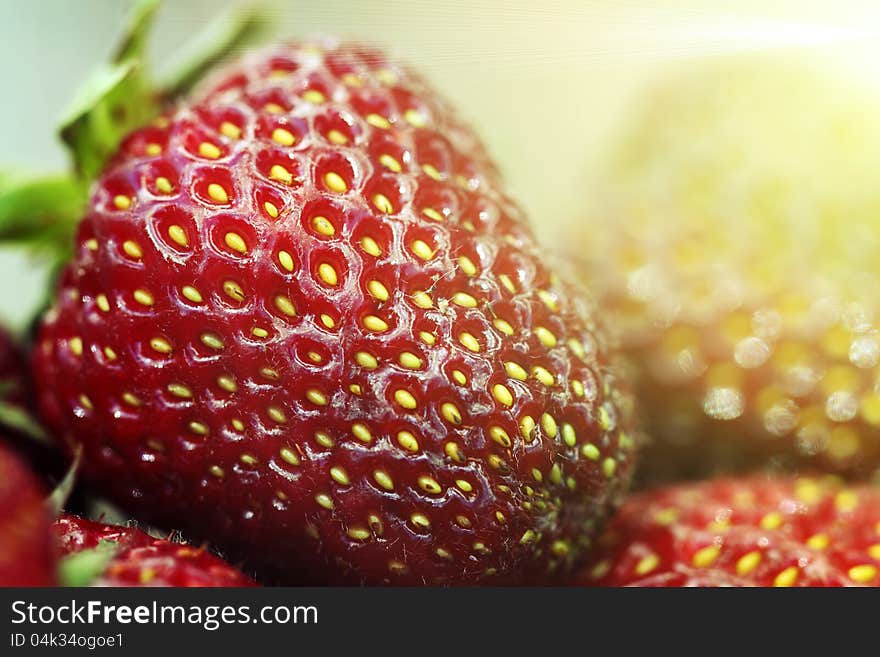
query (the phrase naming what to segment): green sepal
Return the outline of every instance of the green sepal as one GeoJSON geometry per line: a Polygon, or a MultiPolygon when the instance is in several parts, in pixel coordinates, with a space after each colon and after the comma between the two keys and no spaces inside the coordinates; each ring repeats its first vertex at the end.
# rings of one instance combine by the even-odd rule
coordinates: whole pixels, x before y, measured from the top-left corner
{"type": "Polygon", "coordinates": [[[240,7],[233,7],[216,18],[201,31],[175,56],[176,62],[171,67],[170,73],[163,75],[159,85],[163,99],[173,99],[185,94],[203,77],[205,73],[232,52],[258,40],[266,31],[267,23],[264,13],[255,5],[240,7]]]}
{"type": "Polygon", "coordinates": [[[37,250],[44,248],[68,250],[70,246],[70,236],[83,212],[87,199],[87,189],[84,183],[69,176],[61,175],[30,179],[0,174],[0,242],[30,246],[37,250]]]}
{"type": "Polygon", "coordinates": [[[75,170],[79,177],[89,182],[97,177],[103,169],[106,162],[116,151],[123,138],[131,131],[143,125],[159,114],[160,108],[145,78],[141,61],[129,60],[100,69],[86,85],[61,126],[60,134],[71,153],[75,170]]]}
{"type": "Polygon", "coordinates": [[[161,109],[146,71],[144,53],[149,32],[158,4],[158,0],[140,0],[133,9],[112,62],[97,71],[82,89],[61,123],[60,132],[62,139],[70,150],[77,175],[84,180],[91,181],[99,175],[108,159],[115,153],[121,141],[128,133],[153,119],[161,109]]]}
{"type": "Polygon", "coordinates": [[[123,63],[130,60],[142,58],[146,51],[147,42],[160,0],[139,0],[132,10],[127,20],[127,25],[117,46],[113,58],[113,63],[123,63]]]}
{"type": "Polygon", "coordinates": [[[103,523],[113,525],[128,526],[137,525],[140,530],[150,533],[148,527],[137,522],[135,518],[104,498],[88,495],[83,502],[83,512],[86,517],[93,518],[100,518],[103,523]]]}
{"type": "Polygon", "coordinates": [[[21,175],[9,170],[0,170],[0,193],[2,193],[18,184],[21,180],[21,175]]]}
{"type": "Polygon", "coordinates": [[[115,541],[101,540],[96,547],[80,551],[64,557],[59,563],[58,572],[60,585],[66,587],[84,587],[89,586],[104,573],[112,560],[118,554],[120,547],[115,541]]]}
{"type": "Polygon", "coordinates": [[[17,405],[8,403],[4,401],[0,401],[0,426],[24,435],[33,440],[41,444],[48,446],[54,446],[54,442],[40,424],[28,412],[17,405]]]}
{"type": "Polygon", "coordinates": [[[266,24],[262,14],[255,7],[235,8],[223,14],[197,35],[177,58],[179,62],[158,86],[152,83],[146,65],[146,46],[148,35],[158,4],[158,0],[143,0],[136,5],[111,64],[98,71],[86,85],[61,126],[61,137],[71,152],[75,170],[82,179],[89,181],[98,176],[125,136],[135,129],[147,123],[159,114],[164,103],[188,91],[205,72],[231,51],[255,39],[266,24]]]}
{"type": "Polygon", "coordinates": [[[52,517],[58,517],[62,512],[73,491],[75,486],[80,465],[82,450],[81,444],[76,450],[73,458],[63,478],[55,487],[45,500],[45,506],[52,517]]]}

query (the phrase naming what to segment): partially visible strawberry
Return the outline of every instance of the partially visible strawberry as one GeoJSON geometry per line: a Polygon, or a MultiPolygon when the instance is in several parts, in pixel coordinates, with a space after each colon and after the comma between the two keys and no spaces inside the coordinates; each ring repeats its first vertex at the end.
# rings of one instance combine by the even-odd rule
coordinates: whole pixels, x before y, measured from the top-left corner
{"type": "Polygon", "coordinates": [[[61,554],[65,559],[62,563],[62,571],[82,569],[89,570],[96,566],[98,571],[88,573],[90,586],[227,587],[255,586],[254,582],[233,567],[204,549],[177,542],[155,538],[136,528],[102,524],[70,515],[64,515],[55,522],[53,529],[61,554]]]}
{"type": "Polygon", "coordinates": [[[39,335],[33,366],[44,417],[71,445],[82,444],[85,475],[114,501],[156,524],[178,527],[285,581],[417,584],[513,583],[562,575],[578,562],[593,533],[626,484],[631,462],[628,409],[618,390],[591,306],[556,277],[519,210],[506,195],[478,140],[423,81],[370,49],[326,43],[273,47],[247,58],[203,87],[196,99],[129,137],[93,189],[91,205],[76,237],[76,253],[39,335]]]}
{"type": "Polygon", "coordinates": [[[763,478],[751,477],[672,486],[640,493],[627,501],[600,541],[598,551],[576,581],[592,586],[880,586],[880,489],[871,486],[847,487],[834,478],[763,478]]]}
{"type": "Polygon", "coordinates": [[[0,586],[50,586],[55,584],[55,561],[50,536],[50,519],[44,503],[44,493],[35,477],[11,450],[0,444],[0,586]]]}

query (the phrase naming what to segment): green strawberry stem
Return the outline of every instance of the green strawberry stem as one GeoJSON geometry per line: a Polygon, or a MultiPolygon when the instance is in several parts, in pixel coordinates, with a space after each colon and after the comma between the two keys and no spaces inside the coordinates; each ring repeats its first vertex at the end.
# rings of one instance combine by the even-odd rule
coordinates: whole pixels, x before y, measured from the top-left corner
{"type": "Polygon", "coordinates": [[[68,116],[62,123],[60,134],[72,157],[74,168],[79,178],[90,181],[99,175],[107,160],[116,150],[123,137],[132,130],[146,123],[160,113],[159,105],[145,77],[143,67],[139,60],[128,60],[100,70],[94,75],[83,89],[68,116]]]}
{"type": "Polygon", "coordinates": [[[50,177],[22,180],[0,187],[0,243],[26,245],[37,251],[48,251],[55,254],[60,261],[71,249],[70,238],[82,213],[86,198],[86,186],[84,182],[67,175],[55,175],[50,177]]]}
{"type": "Polygon", "coordinates": [[[80,551],[69,555],[62,559],[59,565],[59,581],[62,586],[69,587],[85,587],[91,584],[104,573],[110,563],[119,551],[119,545],[112,541],[102,540],[96,547],[80,551]]]}
{"type": "Polygon", "coordinates": [[[154,20],[156,12],[161,0],[138,0],[128,17],[126,27],[114,52],[113,62],[120,63],[133,59],[140,58],[146,50],[149,32],[154,20]]]}
{"type": "Polygon", "coordinates": [[[58,517],[62,512],[74,489],[77,479],[82,453],[82,446],[77,446],[72,459],[64,476],[45,500],[45,504],[48,511],[53,517],[58,517]]]}
{"type": "Polygon", "coordinates": [[[0,426],[14,431],[44,445],[53,446],[54,443],[52,439],[32,415],[17,405],[8,403],[4,401],[0,401],[0,426]]]}
{"type": "Polygon", "coordinates": [[[146,68],[145,52],[148,35],[158,4],[158,0],[142,0],[136,4],[124,30],[112,61],[96,72],[81,90],[61,124],[60,134],[71,154],[75,171],[79,178],[89,182],[99,175],[107,160],[116,150],[123,137],[129,132],[154,118],[161,110],[146,68]]]}

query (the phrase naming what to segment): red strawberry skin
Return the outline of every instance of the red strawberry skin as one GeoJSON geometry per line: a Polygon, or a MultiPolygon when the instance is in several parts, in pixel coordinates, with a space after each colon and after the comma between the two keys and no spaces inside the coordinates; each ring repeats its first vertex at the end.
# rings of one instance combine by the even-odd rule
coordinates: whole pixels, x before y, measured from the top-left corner
{"type": "Polygon", "coordinates": [[[70,444],[84,445],[84,472],[107,496],[142,517],[212,542],[282,582],[429,584],[517,583],[564,573],[576,565],[598,524],[626,486],[632,461],[628,403],[617,387],[591,306],[556,277],[519,210],[502,192],[495,169],[474,137],[421,80],[370,50],[324,44],[280,46],[252,56],[206,85],[196,100],[130,137],[98,183],[77,238],[76,253],[40,333],[33,364],[43,416],[70,444]]]}
{"type": "Polygon", "coordinates": [[[44,505],[44,493],[36,478],[10,449],[0,444],[0,586],[50,586],[55,584],[55,560],[50,535],[50,520],[44,505]]]}
{"type": "Polygon", "coordinates": [[[871,486],[847,487],[834,478],[753,478],[724,479],[679,485],[647,491],[629,499],[608,528],[591,563],[582,571],[577,583],[592,586],[638,586],[661,587],[702,586],[810,586],[815,587],[880,586],[880,489],[871,486]]]}
{"type": "Polygon", "coordinates": [[[65,514],[54,523],[53,530],[61,555],[66,556],[97,547],[106,542],[117,544],[118,550],[101,576],[93,582],[94,586],[124,587],[130,586],[181,587],[241,587],[256,586],[253,581],[236,569],[204,549],[180,543],[155,538],[138,529],[92,522],[73,515],[65,514]]]}

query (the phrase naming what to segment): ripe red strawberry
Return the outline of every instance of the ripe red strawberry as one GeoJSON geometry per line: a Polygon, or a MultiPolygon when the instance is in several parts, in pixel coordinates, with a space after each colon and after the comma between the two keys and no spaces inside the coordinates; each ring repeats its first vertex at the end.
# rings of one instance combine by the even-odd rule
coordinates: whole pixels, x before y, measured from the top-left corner
{"type": "Polygon", "coordinates": [[[495,170],[476,139],[420,79],[377,54],[358,47],[323,44],[278,46],[249,57],[211,82],[194,100],[129,136],[98,182],[76,240],[76,253],[40,333],[33,366],[44,418],[72,444],[83,444],[85,475],[114,501],[153,523],[172,525],[213,543],[283,581],[468,584],[521,582],[570,569],[627,480],[631,463],[628,410],[615,384],[590,306],[556,277],[517,207],[503,193],[495,170]]]}
{"type": "MultiPolygon", "coordinates": [[[[206,550],[181,543],[155,538],[136,528],[107,525],[86,520],[73,515],[64,515],[55,522],[53,529],[62,555],[68,558],[81,556],[88,551],[107,551],[106,556],[98,561],[100,570],[89,583],[94,586],[153,586],[176,587],[230,587],[255,586],[254,582],[237,570],[206,550]]],[[[87,569],[92,564],[83,564],[87,569]]]]}
{"type": "Polygon", "coordinates": [[[607,586],[880,586],[880,488],[843,486],[836,478],[760,478],[754,477],[678,485],[644,492],[628,500],[599,542],[601,547],[578,579],[581,584],[607,586]]]}
{"type": "Polygon", "coordinates": [[[0,444],[0,586],[52,586],[55,582],[55,560],[50,538],[50,520],[44,504],[44,494],[36,478],[8,448],[0,444]]]}

